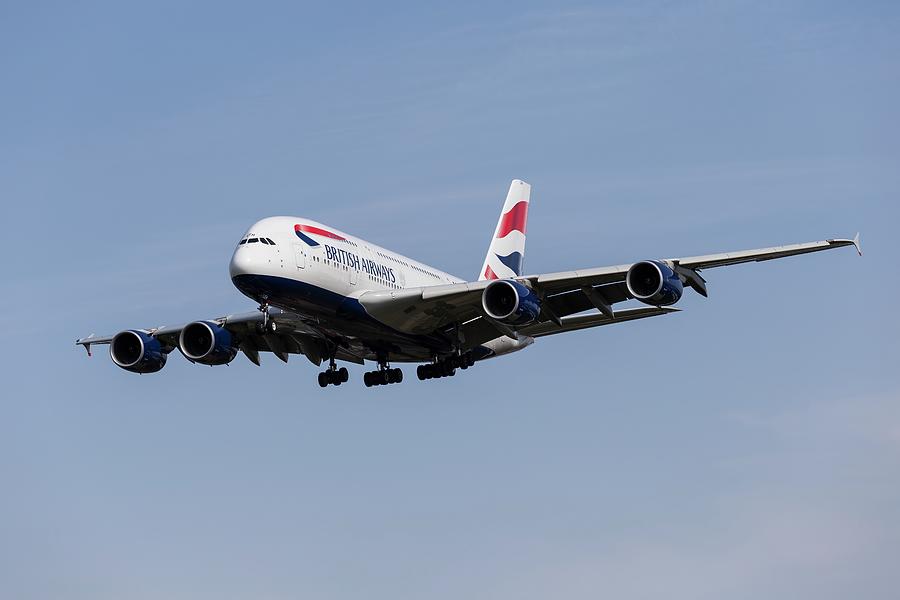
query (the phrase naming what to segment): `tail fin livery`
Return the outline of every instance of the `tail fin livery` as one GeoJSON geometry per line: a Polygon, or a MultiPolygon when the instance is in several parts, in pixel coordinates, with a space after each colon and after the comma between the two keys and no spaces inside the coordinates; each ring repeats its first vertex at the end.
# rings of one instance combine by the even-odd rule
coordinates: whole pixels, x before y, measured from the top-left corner
{"type": "Polygon", "coordinates": [[[521,275],[524,257],[527,219],[531,190],[531,186],[520,180],[512,180],[511,185],[480,273],[479,280],[516,277],[521,275]]]}

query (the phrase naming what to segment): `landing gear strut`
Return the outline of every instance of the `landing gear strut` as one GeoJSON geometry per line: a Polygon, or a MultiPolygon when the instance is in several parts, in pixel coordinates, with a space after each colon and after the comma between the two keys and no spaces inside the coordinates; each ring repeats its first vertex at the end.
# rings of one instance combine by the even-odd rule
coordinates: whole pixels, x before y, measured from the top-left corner
{"type": "Polygon", "coordinates": [[[271,333],[275,333],[277,328],[276,324],[269,313],[269,303],[265,301],[259,305],[258,309],[263,315],[263,322],[257,325],[257,329],[260,334],[271,333]]]}
{"type": "Polygon", "coordinates": [[[399,368],[389,368],[386,360],[379,359],[379,370],[364,373],[364,382],[367,387],[400,383],[403,379],[403,371],[399,368]]]}
{"type": "Polygon", "coordinates": [[[329,385],[333,385],[337,386],[348,381],[349,379],[349,372],[345,367],[337,368],[334,357],[331,356],[328,369],[318,374],[318,384],[323,388],[329,385]]]}
{"type": "Polygon", "coordinates": [[[470,351],[462,354],[447,357],[436,361],[430,364],[420,365],[417,368],[417,377],[422,380],[452,376],[454,376],[457,368],[466,369],[475,364],[475,360],[470,351]]]}

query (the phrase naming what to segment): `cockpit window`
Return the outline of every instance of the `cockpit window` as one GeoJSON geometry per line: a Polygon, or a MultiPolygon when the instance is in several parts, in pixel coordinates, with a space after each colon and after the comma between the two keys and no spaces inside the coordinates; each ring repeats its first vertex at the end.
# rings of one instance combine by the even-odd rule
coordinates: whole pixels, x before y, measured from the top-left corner
{"type": "Polygon", "coordinates": [[[249,238],[245,238],[240,241],[238,245],[242,245],[256,243],[261,243],[267,245],[271,245],[273,246],[277,244],[270,238],[258,237],[251,237],[249,238]]]}

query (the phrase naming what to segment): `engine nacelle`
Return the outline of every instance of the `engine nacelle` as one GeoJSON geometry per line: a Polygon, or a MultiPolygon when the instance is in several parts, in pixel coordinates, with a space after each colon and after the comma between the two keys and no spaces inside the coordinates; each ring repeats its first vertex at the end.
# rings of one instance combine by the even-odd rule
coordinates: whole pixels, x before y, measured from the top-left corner
{"type": "Polygon", "coordinates": [[[221,365],[229,363],[234,359],[238,351],[231,334],[228,330],[213,322],[199,321],[186,325],[182,330],[179,337],[179,347],[182,353],[191,361],[207,365],[221,365]]]}
{"type": "Polygon", "coordinates": [[[485,312],[488,316],[498,321],[512,325],[524,325],[536,321],[540,315],[541,309],[540,299],[531,289],[516,281],[503,279],[494,281],[485,288],[482,297],[482,305],[485,312]]]}
{"type": "Polygon", "coordinates": [[[142,374],[158,372],[166,365],[167,354],[158,340],[145,332],[137,330],[126,330],[115,335],[110,343],[110,357],[116,365],[128,371],[142,374]]]}
{"type": "Polygon", "coordinates": [[[644,303],[655,306],[666,306],[676,303],[681,297],[683,293],[683,285],[677,274],[666,263],[659,261],[642,261],[631,266],[626,275],[626,285],[629,293],[638,300],[644,303]]]}

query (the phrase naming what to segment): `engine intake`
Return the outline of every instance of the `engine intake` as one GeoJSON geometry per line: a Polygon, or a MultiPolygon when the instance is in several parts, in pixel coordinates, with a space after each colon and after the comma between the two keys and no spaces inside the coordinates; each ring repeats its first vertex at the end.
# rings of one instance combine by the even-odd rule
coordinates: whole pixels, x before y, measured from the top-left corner
{"type": "Polygon", "coordinates": [[[514,325],[523,325],[537,321],[541,311],[541,304],[539,298],[531,289],[516,281],[510,280],[496,280],[488,285],[484,290],[482,298],[482,304],[484,311],[489,317],[504,323],[514,325]]]}
{"type": "Polygon", "coordinates": [[[137,330],[125,330],[114,336],[110,344],[110,357],[116,365],[128,371],[138,373],[156,373],[166,365],[167,355],[158,340],[145,332],[137,330]]]}
{"type": "Polygon", "coordinates": [[[642,261],[631,266],[626,275],[626,285],[629,293],[635,298],[644,303],[655,306],[667,306],[675,303],[681,298],[683,291],[683,285],[679,277],[666,263],[659,261],[642,261]]]}
{"type": "Polygon", "coordinates": [[[228,330],[213,322],[198,321],[186,325],[182,330],[179,337],[179,347],[182,353],[191,361],[207,365],[220,365],[230,363],[235,357],[238,350],[234,343],[233,337],[228,330]]]}

